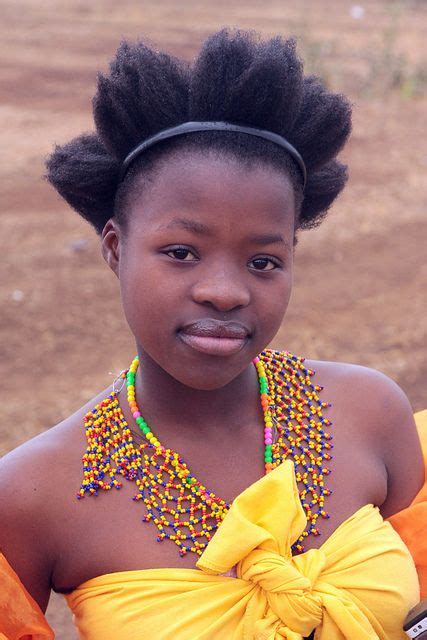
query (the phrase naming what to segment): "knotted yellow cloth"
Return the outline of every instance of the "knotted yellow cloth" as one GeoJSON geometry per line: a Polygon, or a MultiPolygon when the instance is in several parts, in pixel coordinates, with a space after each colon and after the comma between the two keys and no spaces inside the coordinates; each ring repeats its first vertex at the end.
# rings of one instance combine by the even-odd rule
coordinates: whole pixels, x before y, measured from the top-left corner
{"type": "MultiPolygon", "coordinates": [[[[305,515],[299,499],[292,461],[286,461],[268,475],[255,482],[238,496],[197,564],[198,569],[168,568],[123,571],[102,575],[86,581],[66,597],[82,640],[139,640],[143,638],[159,640],[300,640],[315,628],[315,640],[408,640],[401,627],[409,609],[418,602],[419,588],[413,560],[401,538],[372,504],[364,506],[343,522],[319,548],[292,558],[289,549],[305,527],[305,515]],[[236,564],[237,578],[224,576],[236,564]]],[[[50,640],[54,635],[42,613],[0,552],[0,640],[50,640]]],[[[391,518],[399,533],[403,530],[426,589],[427,561],[424,531],[427,514],[427,495],[424,488],[411,507],[391,518]],[[415,507],[419,518],[412,518],[415,507]]],[[[415,415],[427,460],[427,411],[415,415]]]]}
{"type": "Polygon", "coordinates": [[[295,557],[291,557],[291,546],[306,527],[306,518],[299,499],[292,461],[285,461],[282,465],[252,485],[235,499],[230,510],[197,564],[200,569],[209,574],[223,574],[237,563],[237,577],[247,582],[252,593],[244,614],[243,639],[248,640],[300,640],[316,628],[315,639],[332,640],[345,638],[362,640],[405,638],[402,627],[407,612],[419,600],[419,587],[415,567],[409,552],[389,523],[384,521],[377,508],[372,505],[365,505],[343,523],[322,546],[295,557]]]}

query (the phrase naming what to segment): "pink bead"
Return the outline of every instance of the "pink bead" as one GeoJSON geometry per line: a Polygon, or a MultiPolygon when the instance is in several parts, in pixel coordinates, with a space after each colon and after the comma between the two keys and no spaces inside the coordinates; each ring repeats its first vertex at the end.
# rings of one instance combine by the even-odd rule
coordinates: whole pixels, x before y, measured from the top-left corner
{"type": "Polygon", "coordinates": [[[265,438],[265,444],[273,444],[273,440],[270,438],[265,438]]]}
{"type": "Polygon", "coordinates": [[[134,411],[136,412],[132,412],[134,413],[132,414],[134,418],[140,417],[141,415],[139,411],[134,411]]]}
{"type": "Polygon", "coordinates": [[[272,434],[272,428],[265,428],[264,431],[265,435],[269,436],[270,435],[272,434]]]}

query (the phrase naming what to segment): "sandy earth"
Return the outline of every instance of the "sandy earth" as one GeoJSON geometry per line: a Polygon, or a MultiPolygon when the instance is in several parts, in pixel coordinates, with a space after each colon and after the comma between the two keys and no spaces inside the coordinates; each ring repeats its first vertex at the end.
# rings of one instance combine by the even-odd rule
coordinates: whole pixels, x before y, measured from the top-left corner
{"type": "MultiPolygon", "coordinates": [[[[71,213],[42,179],[43,160],[55,142],[60,143],[91,127],[90,104],[98,69],[105,68],[121,38],[148,35],[152,43],[175,54],[192,57],[205,35],[224,24],[260,29],[264,33],[300,34],[306,59],[335,88],[349,93],[354,103],[354,135],[343,157],[350,165],[350,184],[321,228],[302,234],[298,245],[295,289],[288,314],[274,345],[313,358],[348,361],[380,369],[402,385],[416,410],[426,406],[425,290],[427,275],[424,226],[425,196],[422,181],[426,171],[425,124],[426,99],[421,94],[423,79],[413,77],[422,64],[422,45],[427,35],[426,5],[422,2],[366,1],[361,19],[350,17],[352,4],[346,0],[313,0],[286,2],[275,0],[262,3],[237,1],[195,2],[109,0],[79,1],[2,0],[0,94],[2,152],[0,156],[1,230],[0,239],[3,273],[0,285],[0,374],[2,383],[0,455],[68,415],[110,382],[110,374],[128,366],[134,347],[121,312],[116,281],[100,257],[98,238],[87,224],[71,213]],[[389,88],[392,77],[397,87],[389,88]]],[[[47,614],[61,640],[75,638],[62,598],[54,596],[47,614]]]]}

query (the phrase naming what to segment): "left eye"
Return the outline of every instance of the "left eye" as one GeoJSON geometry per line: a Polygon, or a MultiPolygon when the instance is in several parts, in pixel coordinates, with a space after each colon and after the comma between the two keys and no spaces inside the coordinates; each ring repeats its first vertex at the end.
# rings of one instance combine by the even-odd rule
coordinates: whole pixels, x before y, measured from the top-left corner
{"type": "Polygon", "coordinates": [[[191,261],[195,260],[195,256],[188,248],[184,247],[178,247],[168,250],[166,254],[178,260],[183,261],[191,261]]]}
{"type": "Polygon", "coordinates": [[[261,258],[256,258],[252,260],[249,264],[255,269],[261,271],[271,271],[277,268],[278,264],[271,259],[266,257],[259,257],[261,258]]]}

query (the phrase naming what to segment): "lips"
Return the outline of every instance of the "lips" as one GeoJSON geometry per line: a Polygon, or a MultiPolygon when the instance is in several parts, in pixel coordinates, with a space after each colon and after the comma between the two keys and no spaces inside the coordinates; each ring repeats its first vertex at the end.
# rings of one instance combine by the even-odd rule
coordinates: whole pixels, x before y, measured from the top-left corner
{"type": "Polygon", "coordinates": [[[197,351],[211,355],[222,356],[233,355],[242,349],[250,336],[250,330],[243,323],[232,321],[221,321],[213,319],[202,319],[184,326],[178,332],[179,338],[188,346],[197,351]]]}

